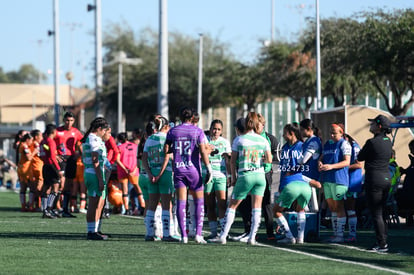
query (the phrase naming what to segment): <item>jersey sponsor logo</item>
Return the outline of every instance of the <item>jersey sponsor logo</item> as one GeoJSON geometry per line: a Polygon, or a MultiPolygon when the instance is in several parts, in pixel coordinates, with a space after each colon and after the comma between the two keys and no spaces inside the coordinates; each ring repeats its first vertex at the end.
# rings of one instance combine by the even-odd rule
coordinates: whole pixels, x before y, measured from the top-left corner
{"type": "Polygon", "coordinates": [[[177,168],[189,167],[193,166],[193,164],[191,160],[187,160],[189,161],[185,161],[175,162],[176,169],[177,168]]]}

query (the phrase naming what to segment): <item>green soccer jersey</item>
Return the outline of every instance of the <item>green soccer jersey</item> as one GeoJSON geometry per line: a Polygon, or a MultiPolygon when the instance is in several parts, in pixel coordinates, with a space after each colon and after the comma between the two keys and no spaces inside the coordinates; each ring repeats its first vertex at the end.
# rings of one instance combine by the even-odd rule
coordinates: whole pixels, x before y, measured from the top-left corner
{"type": "Polygon", "coordinates": [[[251,131],[243,135],[236,137],[232,145],[232,151],[238,152],[238,176],[241,177],[248,173],[264,173],[264,158],[265,152],[270,151],[270,146],[268,141],[263,137],[251,131]]]}
{"type": "MultiPolygon", "coordinates": [[[[166,140],[166,133],[159,132],[150,136],[146,141],[144,146],[144,150],[148,155],[148,159],[149,167],[152,169],[161,169],[161,167],[165,157],[164,149],[164,145],[166,140]]],[[[166,171],[172,171],[172,168],[171,161],[169,161],[167,166],[166,171]]]]}
{"type": "Polygon", "coordinates": [[[82,145],[83,152],[82,153],[82,160],[85,166],[85,168],[84,172],[86,173],[95,174],[95,171],[94,166],[92,162],[92,152],[97,152],[98,154],[99,166],[104,176],[104,164],[106,159],[107,153],[107,151],[104,143],[101,138],[94,134],[95,133],[90,133],[86,140],[82,145]]]}

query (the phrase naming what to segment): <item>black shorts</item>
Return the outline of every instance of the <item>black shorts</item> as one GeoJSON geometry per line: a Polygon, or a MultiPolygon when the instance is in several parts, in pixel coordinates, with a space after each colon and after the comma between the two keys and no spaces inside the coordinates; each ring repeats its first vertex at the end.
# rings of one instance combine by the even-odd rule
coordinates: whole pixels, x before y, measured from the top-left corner
{"type": "Polygon", "coordinates": [[[49,164],[45,164],[42,169],[43,176],[44,180],[44,185],[47,187],[49,187],[60,182],[60,179],[59,172],[54,165],[49,164]]]}
{"type": "Polygon", "coordinates": [[[77,163],[77,162],[74,156],[69,156],[69,157],[66,161],[66,166],[64,172],[65,170],[65,178],[72,179],[73,179],[76,177],[77,163]]]}

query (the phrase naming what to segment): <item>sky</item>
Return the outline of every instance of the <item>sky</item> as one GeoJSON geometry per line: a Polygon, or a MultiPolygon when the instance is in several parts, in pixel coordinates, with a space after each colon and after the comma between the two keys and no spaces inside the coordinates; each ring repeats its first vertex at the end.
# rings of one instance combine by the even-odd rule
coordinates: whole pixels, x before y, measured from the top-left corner
{"type": "MultiPolygon", "coordinates": [[[[168,31],[177,31],[198,39],[200,33],[208,34],[231,46],[231,51],[238,59],[246,61],[253,60],[264,41],[271,39],[271,6],[272,0],[168,0],[168,31]]],[[[24,64],[31,64],[49,77],[44,83],[53,84],[53,36],[47,36],[48,30],[53,30],[53,0],[0,0],[0,37],[2,37],[0,45],[0,66],[4,72],[16,71],[24,64]]],[[[64,75],[70,71],[75,75],[71,85],[78,87],[85,85],[94,88],[94,12],[87,12],[87,4],[94,4],[94,0],[59,0],[60,52],[60,84],[69,84],[64,75]]],[[[158,31],[158,10],[159,0],[101,0],[101,20],[103,30],[113,23],[126,23],[137,33],[142,29],[148,27],[158,31]]],[[[274,17],[275,39],[294,41],[298,34],[305,26],[305,18],[315,16],[315,0],[275,0],[274,17]]],[[[373,8],[398,9],[414,7],[414,0],[319,0],[320,18],[339,17],[348,17],[357,11],[366,11],[373,8]]]]}

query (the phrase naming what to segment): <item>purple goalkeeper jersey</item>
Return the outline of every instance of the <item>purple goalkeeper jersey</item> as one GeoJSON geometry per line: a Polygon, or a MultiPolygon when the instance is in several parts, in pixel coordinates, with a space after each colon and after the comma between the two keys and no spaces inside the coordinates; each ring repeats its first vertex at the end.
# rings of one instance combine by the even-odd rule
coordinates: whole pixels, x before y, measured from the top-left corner
{"type": "Polygon", "coordinates": [[[199,145],[209,143],[202,129],[193,125],[188,123],[184,123],[171,129],[168,133],[166,139],[166,144],[169,144],[171,146],[173,155],[173,169],[174,173],[179,174],[200,173],[200,152],[199,145]]]}

